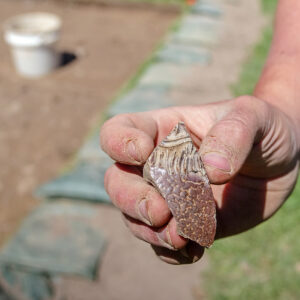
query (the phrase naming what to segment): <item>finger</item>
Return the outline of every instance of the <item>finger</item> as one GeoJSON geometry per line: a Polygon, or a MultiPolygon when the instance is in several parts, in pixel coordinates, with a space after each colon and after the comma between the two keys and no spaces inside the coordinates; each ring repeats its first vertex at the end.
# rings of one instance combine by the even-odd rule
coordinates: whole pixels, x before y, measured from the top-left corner
{"type": "Polygon", "coordinates": [[[152,247],[158,257],[163,261],[170,264],[189,264],[194,263],[201,259],[204,253],[204,248],[201,246],[193,242],[189,241],[189,242],[186,247],[178,251],[173,251],[166,248],[155,246],[152,245],[152,247]]]}
{"type": "Polygon", "coordinates": [[[177,229],[175,219],[172,217],[167,225],[159,229],[148,226],[143,223],[128,216],[124,215],[124,219],[127,226],[134,235],[138,238],[151,244],[158,246],[167,248],[173,250],[177,250],[182,248],[186,246],[187,240],[179,235],[178,236],[177,229]]]}
{"type": "Polygon", "coordinates": [[[154,148],[154,140],[157,134],[157,128],[156,123],[153,118],[146,113],[139,113],[137,114],[123,114],[116,116],[109,120],[102,126],[100,135],[101,147],[111,158],[119,162],[132,165],[140,165],[144,163],[154,148]]]}
{"type": "Polygon", "coordinates": [[[119,164],[115,164],[107,170],[104,181],[107,192],[115,206],[116,206],[124,213],[151,226],[159,227],[164,225],[169,221],[171,214],[166,202],[159,193],[140,176],[140,170],[134,166],[128,166],[119,164]]]}
{"type": "Polygon", "coordinates": [[[200,154],[205,165],[206,171],[211,183],[219,184],[226,183],[235,176],[242,167],[256,141],[260,139],[265,128],[265,123],[268,118],[266,115],[267,113],[266,104],[255,98],[246,96],[233,100],[231,111],[223,118],[213,126],[204,139],[200,148],[200,154]]]}

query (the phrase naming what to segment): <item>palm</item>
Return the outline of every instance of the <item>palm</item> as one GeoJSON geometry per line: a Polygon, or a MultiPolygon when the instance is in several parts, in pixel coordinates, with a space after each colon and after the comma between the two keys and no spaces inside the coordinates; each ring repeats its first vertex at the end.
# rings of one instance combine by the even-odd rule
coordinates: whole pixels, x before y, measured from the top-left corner
{"type": "MultiPolygon", "coordinates": [[[[269,157],[269,161],[262,159],[264,148],[257,152],[257,147],[255,147],[239,173],[227,183],[220,185],[212,184],[212,188],[218,209],[218,226],[217,237],[223,237],[239,233],[249,229],[255,226],[271,216],[278,210],[291,191],[297,179],[298,166],[293,164],[293,168],[289,168],[278,176],[278,172],[283,170],[279,159],[277,163],[279,167],[274,170],[272,163],[274,166],[274,159],[269,157]]],[[[190,124],[189,128],[198,147],[200,146],[201,142],[218,119],[219,110],[211,110],[211,106],[209,105],[197,109],[190,107],[181,108],[170,111],[161,111],[161,114],[156,115],[158,120],[162,120],[171,119],[173,123],[184,121],[190,124]],[[198,116],[198,120],[191,122],[191,117],[194,113],[198,116]]],[[[169,132],[170,123],[166,124],[163,121],[158,129],[158,140],[162,139],[169,132]]],[[[288,134],[285,140],[284,147],[290,147],[288,134]]],[[[282,155],[280,160],[285,161],[285,159],[282,155]]],[[[276,157],[276,152],[272,155],[276,157]]],[[[288,159],[293,160],[292,156],[288,159]]]]}
{"type": "Polygon", "coordinates": [[[276,179],[256,179],[242,175],[237,175],[231,182],[221,185],[213,185],[212,187],[218,209],[218,228],[217,237],[223,237],[239,233],[249,229],[257,225],[268,218],[276,212],[281,206],[291,190],[294,183],[297,177],[297,172],[293,171],[292,172],[276,179]]]}
{"type": "Polygon", "coordinates": [[[229,236],[250,229],[265,220],[277,211],[291,192],[296,181],[298,169],[298,145],[295,126],[281,111],[256,98],[246,96],[241,98],[208,105],[189,107],[177,107],[142,113],[119,115],[104,124],[101,134],[101,143],[104,150],[116,161],[120,163],[110,168],[106,174],[105,182],[106,188],[113,202],[126,216],[126,224],[135,236],[152,244],[156,252],[163,260],[174,263],[183,262],[194,262],[202,256],[203,250],[179,236],[176,229],[176,224],[165,201],[155,190],[142,179],[139,171],[156,145],[164,139],[179,121],[184,121],[203,160],[217,205],[217,237],[229,236]],[[178,249],[185,247],[189,260],[186,255],[168,249],[178,249]]]}

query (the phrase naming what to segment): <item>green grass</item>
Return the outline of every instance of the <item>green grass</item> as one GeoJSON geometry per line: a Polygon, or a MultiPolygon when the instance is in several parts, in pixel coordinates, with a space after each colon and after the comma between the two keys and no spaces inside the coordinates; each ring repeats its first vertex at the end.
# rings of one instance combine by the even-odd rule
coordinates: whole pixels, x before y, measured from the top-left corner
{"type": "Polygon", "coordinates": [[[263,35],[261,40],[255,47],[252,54],[249,58],[244,65],[239,79],[237,83],[232,86],[232,90],[234,95],[252,94],[255,85],[258,80],[266,58],[272,36],[272,27],[268,27],[264,29],[262,36],[263,35]]]}
{"type": "Polygon", "coordinates": [[[261,4],[263,12],[267,14],[274,14],[277,4],[277,0],[261,0],[261,4]]]}
{"type": "Polygon", "coordinates": [[[210,268],[205,275],[205,287],[209,299],[232,300],[239,299],[246,300],[250,299],[261,300],[277,299],[284,300],[300,299],[300,257],[299,252],[300,248],[299,229],[300,211],[299,207],[300,189],[300,184],[298,184],[294,192],[290,198],[275,216],[268,221],[245,233],[225,239],[216,242],[213,247],[209,252],[210,264],[210,268]]]}
{"type": "MultiPolygon", "coordinates": [[[[254,300],[287,300],[300,299],[300,180],[292,195],[276,215],[266,222],[247,232],[236,236],[217,241],[209,252],[210,266],[204,276],[204,287],[208,299],[227,300],[254,300]]],[[[239,81],[233,87],[234,94],[239,95],[251,93],[259,76],[271,41],[272,33],[271,22],[263,34],[261,41],[255,46],[252,53],[243,68],[239,81]]],[[[264,11],[270,14],[274,12],[276,4],[276,0],[262,0],[262,7],[264,11]]]]}

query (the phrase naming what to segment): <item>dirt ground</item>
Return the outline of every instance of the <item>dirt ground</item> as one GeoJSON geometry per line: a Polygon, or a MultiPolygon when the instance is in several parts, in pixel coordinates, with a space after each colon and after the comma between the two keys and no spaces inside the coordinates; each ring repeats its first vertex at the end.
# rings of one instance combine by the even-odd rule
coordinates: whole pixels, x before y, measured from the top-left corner
{"type": "Polygon", "coordinates": [[[81,145],[89,130],[94,127],[101,113],[121,87],[135,72],[138,67],[150,54],[177,15],[173,12],[145,9],[85,6],[53,3],[49,1],[20,1],[0,0],[0,23],[15,14],[30,11],[47,11],[56,13],[62,17],[64,26],[59,47],[62,51],[74,53],[78,58],[49,76],[36,80],[28,80],[18,77],[13,68],[9,50],[2,39],[0,43],[1,62],[0,73],[0,193],[0,243],[15,230],[21,219],[38,203],[32,196],[33,190],[40,184],[54,177],[81,145]]]}
{"type": "MultiPolygon", "coordinates": [[[[41,183],[53,178],[79,148],[89,130],[95,126],[101,113],[121,87],[134,73],[137,68],[151,52],[153,48],[164,35],[168,27],[178,14],[172,12],[144,9],[108,7],[81,6],[53,3],[46,1],[40,2],[0,0],[0,18],[1,22],[11,15],[21,12],[35,10],[44,10],[56,12],[63,17],[64,23],[63,37],[60,46],[60,50],[74,52],[77,56],[76,60],[47,77],[33,81],[20,78],[14,72],[6,45],[0,43],[1,62],[0,75],[0,195],[0,243],[16,229],[21,219],[36,205],[37,201],[32,196],[32,191],[41,183]]],[[[99,269],[99,277],[96,283],[74,278],[64,280],[61,288],[66,299],[79,300],[153,300],[178,300],[205,299],[201,287],[201,273],[209,264],[206,255],[200,263],[188,266],[172,266],[161,263],[153,254],[149,246],[131,236],[123,224],[118,210],[107,206],[98,206],[99,227],[109,239],[109,245],[99,269]]],[[[173,96],[176,103],[197,103],[223,99],[230,97],[229,85],[237,79],[241,64],[245,59],[250,48],[260,35],[263,19],[259,7],[259,0],[221,0],[224,11],[223,22],[219,43],[213,50],[213,62],[193,76],[198,92],[175,91],[173,96]]]]}
{"type": "MultiPolygon", "coordinates": [[[[186,266],[172,266],[162,263],[156,258],[148,245],[132,237],[123,224],[119,212],[109,207],[101,207],[98,212],[99,227],[111,239],[99,270],[99,278],[96,284],[79,279],[69,279],[64,281],[62,289],[68,300],[83,300],[87,299],[98,300],[141,300],[151,300],[155,299],[162,300],[190,300],[194,299],[201,300],[206,298],[201,285],[201,276],[205,276],[203,272],[210,266],[207,254],[197,264],[186,266]]],[[[260,1],[238,0],[219,0],[220,4],[224,11],[219,43],[213,50],[213,60],[211,64],[198,69],[187,80],[191,87],[191,91],[175,89],[172,95],[175,103],[182,104],[190,103],[194,104],[227,99],[232,96],[230,90],[230,85],[236,82],[243,62],[247,57],[251,48],[260,36],[264,21],[260,8],[260,1]]],[[[213,251],[213,248],[207,251],[213,251]]]]}

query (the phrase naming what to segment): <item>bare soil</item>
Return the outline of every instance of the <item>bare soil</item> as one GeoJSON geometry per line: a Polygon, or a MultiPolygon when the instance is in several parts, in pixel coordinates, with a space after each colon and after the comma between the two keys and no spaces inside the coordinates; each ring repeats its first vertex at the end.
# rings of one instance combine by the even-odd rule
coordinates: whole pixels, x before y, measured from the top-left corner
{"type": "MultiPolygon", "coordinates": [[[[202,286],[201,277],[205,275],[204,270],[210,266],[207,254],[203,257],[201,261],[193,265],[183,266],[170,266],[159,261],[154,255],[149,245],[134,238],[122,224],[121,215],[117,210],[104,206],[99,209],[99,228],[109,237],[110,243],[99,270],[99,278],[96,284],[79,279],[72,278],[64,281],[62,288],[67,300],[83,300],[87,299],[100,300],[151,300],[155,299],[162,300],[190,300],[195,299],[199,300],[206,299],[202,286]]],[[[177,105],[191,104],[198,104],[227,99],[231,97],[230,85],[237,81],[242,64],[249,54],[252,47],[261,35],[264,19],[260,10],[260,0],[251,1],[247,0],[220,0],[219,2],[224,12],[221,25],[219,41],[212,51],[213,59],[211,65],[196,68],[190,77],[186,79],[190,89],[174,89],[171,96],[177,105]]],[[[213,251],[213,247],[206,252],[213,251]]]]}
{"type": "MultiPolygon", "coordinates": [[[[0,129],[0,243],[17,228],[20,221],[38,202],[32,197],[32,192],[38,184],[54,177],[81,145],[88,131],[95,126],[101,113],[120,88],[134,73],[137,68],[151,52],[177,14],[172,12],[147,9],[103,6],[79,6],[72,4],[61,4],[44,1],[39,4],[33,1],[18,2],[9,0],[1,0],[0,5],[0,21],[19,12],[34,10],[44,10],[56,12],[62,16],[64,21],[64,30],[60,49],[73,52],[79,57],[73,62],[49,76],[35,81],[22,79],[16,75],[13,69],[7,47],[1,42],[0,47],[1,58],[0,79],[0,129]]],[[[101,265],[97,282],[91,282],[78,278],[65,279],[61,287],[65,299],[80,300],[154,300],[178,300],[205,299],[201,287],[201,273],[209,264],[206,256],[198,264],[186,266],[172,266],[162,263],[156,258],[148,245],[134,238],[123,225],[119,211],[111,207],[99,205],[98,210],[99,229],[109,238],[109,244],[101,265]]],[[[213,60],[211,65],[199,69],[188,79],[190,84],[197,88],[189,90],[174,90],[173,99],[176,104],[194,104],[226,99],[231,96],[229,85],[237,80],[241,64],[246,58],[250,48],[260,35],[263,19],[259,7],[259,0],[220,0],[224,12],[219,44],[213,50],[213,60]]]]}
{"type": "Polygon", "coordinates": [[[26,80],[17,75],[13,67],[8,47],[2,39],[0,46],[1,59],[0,76],[0,211],[0,244],[15,231],[20,221],[38,202],[32,195],[33,190],[40,184],[54,177],[78,149],[89,131],[99,120],[99,116],[123,84],[131,77],[161,39],[178,13],[147,9],[123,8],[104,6],[87,6],[47,1],[19,1],[1,0],[0,5],[0,24],[13,15],[30,11],[47,11],[56,13],[62,17],[64,25],[59,49],[76,55],[77,59],[48,76],[37,80],[26,80]]]}

